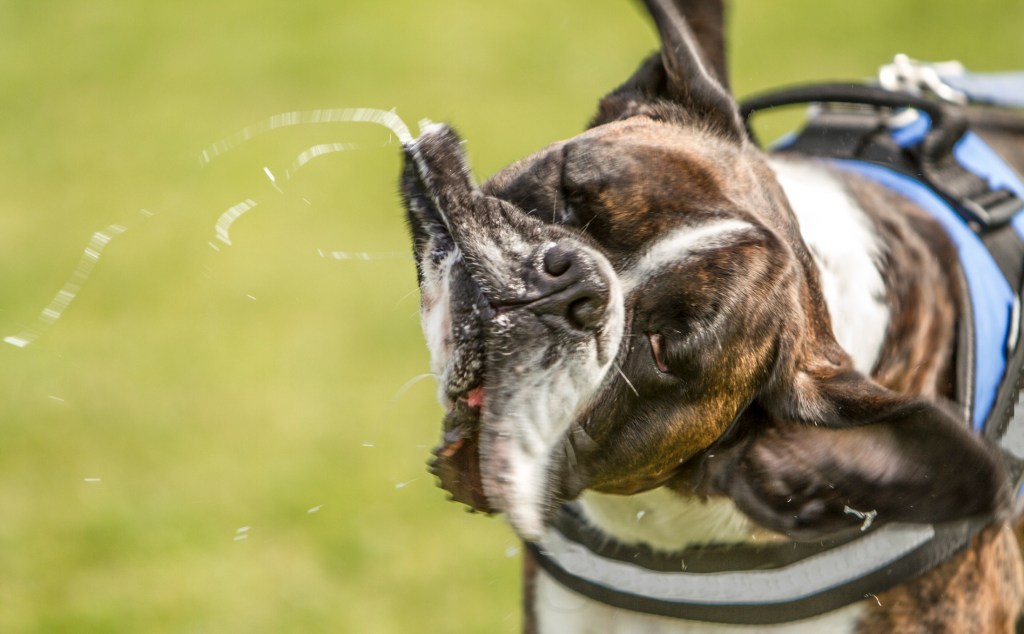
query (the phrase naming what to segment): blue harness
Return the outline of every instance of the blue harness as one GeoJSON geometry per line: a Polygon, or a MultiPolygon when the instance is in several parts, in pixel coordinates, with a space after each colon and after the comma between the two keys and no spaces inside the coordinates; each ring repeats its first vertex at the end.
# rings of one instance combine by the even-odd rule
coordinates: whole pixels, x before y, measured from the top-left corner
{"type": "MultiPolygon", "coordinates": [[[[845,169],[856,172],[897,192],[933,216],[942,226],[956,246],[967,283],[974,326],[973,406],[969,407],[970,419],[976,432],[982,433],[993,410],[999,386],[1006,372],[1009,353],[1015,348],[1019,332],[1020,288],[1012,288],[981,236],[951,204],[921,181],[884,165],[849,159],[838,159],[835,163],[845,169]]],[[[954,148],[954,157],[963,168],[984,179],[993,190],[1010,190],[1019,200],[1024,200],[1024,182],[982,139],[972,132],[967,132],[954,148]]],[[[920,143],[931,126],[927,115],[920,115],[913,124],[893,131],[893,138],[902,147],[911,147],[920,143]]],[[[1009,221],[1010,229],[1024,241],[1024,215],[1018,211],[1009,221]]]]}
{"type": "MultiPolygon", "coordinates": [[[[1019,492],[1024,478],[1024,408],[1020,407],[1024,345],[1019,345],[1024,272],[1024,180],[967,126],[964,108],[940,101],[866,85],[831,84],[788,89],[749,100],[740,107],[744,118],[759,110],[794,104],[844,104],[840,110],[818,107],[802,131],[775,149],[821,157],[891,189],[932,215],[945,229],[959,253],[966,290],[958,354],[957,400],[976,431],[1001,449],[1014,488],[1019,492]]],[[[704,546],[666,555],[644,547],[618,544],[587,524],[573,504],[565,505],[553,530],[542,543],[526,545],[539,566],[566,587],[597,601],[627,610],[691,620],[735,624],[775,624],[813,617],[880,593],[927,571],[963,550],[989,520],[982,518],[940,524],[888,524],[857,535],[811,543],[746,546],[704,546]]],[[[1010,76],[960,75],[954,89],[965,101],[1018,107],[1024,95],[1024,73],[1010,76]]]]}

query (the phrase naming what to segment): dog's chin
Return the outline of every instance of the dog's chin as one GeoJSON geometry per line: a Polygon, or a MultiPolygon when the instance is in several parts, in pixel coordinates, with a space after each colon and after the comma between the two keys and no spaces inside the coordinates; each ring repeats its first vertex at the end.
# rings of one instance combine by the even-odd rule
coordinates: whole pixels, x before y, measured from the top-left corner
{"type": "MultiPolygon", "coordinates": [[[[505,478],[485,473],[481,460],[481,431],[485,426],[481,423],[485,388],[477,386],[455,400],[445,416],[442,441],[433,451],[429,471],[439,479],[439,486],[448,492],[451,500],[464,504],[474,511],[491,514],[506,511],[518,531],[516,519],[519,509],[506,509],[508,488],[502,482],[505,478]]],[[[546,477],[547,483],[539,514],[531,524],[541,529],[550,522],[559,503],[578,495],[582,487],[574,487],[572,483],[559,476],[564,470],[564,466],[553,465],[546,477]]]]}
{"type": "MultiPolygon", "coordinates": [[[[503,513],[519,536],[528,541],[536,541],[542,537],[553,520],[561,503],[577,497],[585,486],[579,474],[570,474],[564,461],[556,461],[543,467],[537,475],[543,483],[528,495],[529,501],[523,499],[524,491],[518,491],[514,481],[522,478],[533,479],[520,471],[511,477],[503,471],[498,474],[487,471],[489,467],[493,470],[492,462],[481,458],[481,435],[486,434],[491,440],[491,447],[484,441],[485,449],[498,454],[506,454],[515,443],[507,444],[501,434],[492,433],[483,419],[485,415],[484,404],[486,389],[478,385],[454,400],[444,418],[444,434],[441,442],[433,451],[429,471],[439,479],[439,486],[449,492],[449,499],[464,504],[472,511],[490,514],[503,513]]],[[[534,461],[517,462],[522,470],[538,466],[534,461]]]]}

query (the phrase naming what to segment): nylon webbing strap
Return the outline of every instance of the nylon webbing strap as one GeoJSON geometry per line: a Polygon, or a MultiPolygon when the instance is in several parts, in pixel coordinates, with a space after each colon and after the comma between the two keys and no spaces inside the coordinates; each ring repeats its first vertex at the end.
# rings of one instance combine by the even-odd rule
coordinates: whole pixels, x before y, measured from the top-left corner
{"type": "Polygon", "coordinates": [[[563,511],[559,528],[553,529],[542,543],[526,546],[541,568],[563,585],[586,597],[619,608],[680,619],[731,624],[777,624],[820,615],[877,594],[929,570],[965,548],[985,522],[968,520],[941,525],[888,524],[837,546],[795,545],[805,551],[796,556],[785,551],[795,549],[792,543],[761,547],[735,546],[734,560],[760,561],[766,568],[694,572],[687,564],[683,555],[653,555],[646,551],[634,561],[620,555],[631,547],[607,544],[607,536],[592,538],[571,506],[563,511]],[[609,554],[609,548],[619,552],[619,556],[609,554]],[[770,562],[778,554],[781,561],[770,562]],[[565,531],[567,524],[577,526],[565,531]]]}
{"type": "Polygon", "coordinates": [[[780,107],[812,103],[840,105],[839,109],[824,109],[809,120],[806,129],[786,146],[785,150],[813,156],[854,159],[887,166],[922,180],[954,206],[979,234],[997,231],[1024,208],[1024,203],[1018,195],[1003,187],[991,187],[989,183],[961,165],[954,157],[954,148],[968,130],[965,110],[958,106],[911,94],[863,84],[829,83],[785,88],[746,99],[739,107],[749,131],[752,114],[780,107]],[[908,108],[916,110],[927,116],[930,122],[921,139],[911,146],[895,143],[890,137],[886,117],[880,116],[880,109],[895,111],[908,108]]]}
{"type": "Polygon", "coordinates": [[[969,102],[1011,108],[1024,108],[1024,72],[1006,72],[1002,73],[982,73],[940,74],[941,78],[944,83],[966,96],[969,102]]]}
{"type": "Polygon", "coordinates": [[[985,437],[997,443],[1004,453],[1004,464],[1015,493],[1019,496],[1024,485],[1024,393],[1024,346],[1021,341],[1021,333],[1024,326],[1024,312],[1018,302],[1017,313],[1014,317],[1016,331],[1014,348],[1007,351],[1007,370],[998,391],[992,413],[985,429],[985,437]]]}

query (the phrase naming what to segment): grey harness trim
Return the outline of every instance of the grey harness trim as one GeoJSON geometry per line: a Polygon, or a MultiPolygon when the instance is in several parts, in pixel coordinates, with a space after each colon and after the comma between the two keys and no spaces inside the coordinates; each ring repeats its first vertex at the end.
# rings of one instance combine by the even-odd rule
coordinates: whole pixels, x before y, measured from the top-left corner
{"type": "Polygon", "coordinates": [[[573,504],[564,506],[557,526],[539,543],[526,546],[541,568],[569,589],[597,601],[620,608],[674,618],[733,624],[776,624],[802,619],[828,612],[883,591],[931,567],[962,550],[987,522],[969,520],[940,525],[890,524],[852,538],[809,544],[782,543],[760,546],[740,545],[728,547],[733,564],[717,562],[707,546],[672,554],[656,553],[642,547],[625,547],[608,542],[608,537],[586,524],[573,504]],[[708,557],[710,561],[700,564],[701,557],[708,557]],[[764,569],[751,569],[752,563],[764,569]]]}

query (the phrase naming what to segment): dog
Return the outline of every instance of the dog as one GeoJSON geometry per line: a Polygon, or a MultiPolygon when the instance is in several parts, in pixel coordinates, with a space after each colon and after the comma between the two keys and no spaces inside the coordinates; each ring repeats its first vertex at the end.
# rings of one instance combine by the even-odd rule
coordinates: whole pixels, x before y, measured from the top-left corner
{"type": "MultiPolygon", "coordinates": [[[[406,145],[401,187],[414,247],[423,329],[446,415],[432,470],[454,499],[480,511],[502,513],[529,548],[524,559],[524,629],[529,632],[705,632],[754,631],[844,632],[1013,632],[1024,597],[1024,565],[1014,533],[1013,489],[998,446],[972,432],[958,401],[957,358],[963,356],[964,282],[954,245],[937,221],[905,198],[856,173],[799,154],[767,155],[752,142],[727,81],[720,2],[693,0],[644,0],[661,39],[661,52],[645,60],[628,81],[601,100],[591,126],[579,136],[543,148],[478,185],[471,179],[459,136],[448,125],[432,124],[406,145]],[[840,544],[820,575],[836,575],[872,555],[851,555],[863,535],[883,535],[887,548],[922,527],[961,526],[974,521],[964,546],[878,587],[849,582],[858,599],[807,611],[779,611],[758,626],[756,595],[779,592],[801,602],[806,592],[752,582],[762,572],[716,561],[733,554],[840,544]],[[643,608],[643,592],[678,585],[667,570],[634,577],[630,562],[608,563],[609,584],[628,577],[627,601],[574,587],[561,572],[592,556],[552,534],[570,506],[579,531],[591,533],[593,548],[624,547],[637,561],[675,552],[677,570],[692,560],[719,574],[703,577],[734,599],[706,599],[689,617],[643,608]]],[[[1024,142],[980,117],[977,130],[1024,172],[1024,142]]],[[[819,583],[817,571],[799,582],[819,583]]]]}

